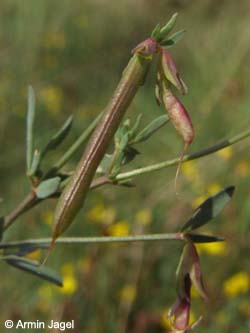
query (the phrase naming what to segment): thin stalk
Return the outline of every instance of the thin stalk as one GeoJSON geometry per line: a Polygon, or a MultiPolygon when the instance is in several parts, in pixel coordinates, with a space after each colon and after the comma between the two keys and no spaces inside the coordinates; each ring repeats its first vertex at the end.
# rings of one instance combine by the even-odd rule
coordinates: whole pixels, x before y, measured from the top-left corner
{"type": "MultiPolygon", "coordinates": [[[[182,233],[167,233],[165,234],[155,234],[141,235],[119,236],[111,236],[89,237],[63,237],[56,239],[55,243],[62,244],[69,244],[67,245],[76,244],[80,244],[103,243],[121,243],[133,242],[158,241],[175,240],[179,240],[183,241],[185,238],[182,233]]],[[[2,243],[0,243],[0,249],[13,248],[20,246],[26,245],[49,246],[51,243],[51,238],[42,238],[40,239],[31,239],[19,241],[13,241],[2,243]]]]}
{"type": "Polygon", "coordinates": [[[12,225],[13,222],[21,215],[26,211],[32,207],[33,207],[35,203],[37,200],[35,193],[33,191],[29,193],[23,200],[10,214],[5,217],[4,222],[4,230],[5,230],[12,225]]]}
{"type": "Polygon", "coordinates": [[[66,164],[80,147],[83,143],[87,141],[99,122],[103,115],[103,112],[101,112],[87,128],[71,146],[66,152],[54,165],[48,172],[47,174],[49,175],[54,174],[66,164]]]}
{"type": "MultiPolygon", "coordinates": [[[[212,154],[216,152],[232,145],[240,141],[241,141],[250,136],[250,129],[245,131],[226,140],[221,141],[212,146],[203,149],[197,152],[189,154],[184,155],[183,160],[182,158],[182,163],[193,160],[212,154]]],[[[115,180],[120,181],[132,178],[136,176],[156,171],[173,166],[178,165],[180,158],[176,158],[174,159],[165,161],[140,168],[130,171],[122,173],[116,176],[115,180]]]]}

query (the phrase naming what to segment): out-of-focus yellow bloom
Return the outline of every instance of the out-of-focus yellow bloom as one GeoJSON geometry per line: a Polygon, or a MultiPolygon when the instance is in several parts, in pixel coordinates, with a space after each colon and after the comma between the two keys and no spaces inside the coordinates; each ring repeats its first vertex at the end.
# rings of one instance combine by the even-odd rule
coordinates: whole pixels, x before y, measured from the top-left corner
{"type": "Polygon", "coordinates": [[[213,243],[204,243],[196,244],[196,247],[199,253],[204,253],[215,256],[222,256],[228,253],[228,247],[225,242],[215,242],[213,243]]]}
{"type": "Polygon", "coordinates": [[[60,88],[52,85],[45,87],[40,91],[40,98],[43,103],[48,110],[49,111],[54,114],[58,114],[60,112],[62,104],[63,98],[62,92],[60,88]]]}
{"type": "Polygon", "coordinates": [[[248,299],[246,299],[242,301],[241,302],[239,305],[239,309],[242,314],[248,318],[250,318],[250,300],[248,299]]]}
{"type": "Polygon", "coordinates": [[[116,216],[116,212],[115,209],[111,208],[105,208],[104,204],[102,203],[100,203],[96,205],[96,206],[89,210],[88,214],[87,215],[89,220],[93,222],[100,223],[102,223],[106,225],[112,224],[114,221],[116,216]]]}
{"type": "Polygon", "coordinates": [[[120,220],[122,221],[119,221],[113,225],[111,225],[108,229],[108,233],[112,236],[125,236],[129,234],[130,230],[130,226],[128,222],[129,221],[124,220],[120,220]]]}
{"type": "Polygon", "coordinates": [[[43,213],[42,216],[42,220],[45,224],[50,225],[52,224],[53,219],[53,215],[52,211],[47,211],[43,213]]]}
{"type": "Polygon", "coordinates": [[[42,250],[38,249],[34,251],[33,251],[30,253],[29,253],[25,256],[27,259],[39,261],[41,257],[41,251],[42,250]]]}
{"type": "Polygon", "coordinates": [[[221,157],[222,159],[227,161],[228,160],[232,157],[233,151],[232,147],[230,146],[228,147],[227,147],[223,149],[218,151],[217,154],[217,155],[221,157]]]}
{"type": "Polygon", "coordinates": [[[247,162],[245,161],[239,161],[236,166],[235,169],[236,174],[242,177],[244,177],[248,175],[249,175],[249,166],[247,162]]]}
{"type": "Polygon", "coordinates": [[[193,208],[197,208],[201,203],[202,205],[202,201],[203,203],[207,198],[207,196],[203,195],[202,195],[198,197],[194,200],[193,199],[192,206],[193,208]]]}
{"type": "Polygon", "coordinates": [[[226,296],[232,298],[242,293],[245,293],[250,291],[250,275],[245,272],[242,271],[235,274],[225,281],[223,285],[223,291],[226,296]]]}
{"type": "Polygon", "coordinates": [[[62,274],[63,280],[63,287],[59,288],[57,288],[57,291],[60,293],[69,295],[74,293],[77,289],[77,281],[75,277],[75,270],[73,265],[69,263],[66,264],[61,267],[62,274]]]}
{"type": "Polygon", "coordinates": [[[147,225],[151,223],[152,221],[152,213],[150,209],[143,209],[139,211],[136,214],[135,218],[136,222],[143,225],[147,225]]]}
{"type": "Polygon", "coordinates": [[[63,276],[63,287],[58,289],[58,290],[60,293],[69,295],[74,293],[77,289],[77,282],[74,276],[72,275],[67,275],[63,276]]]}
{"type": "Polygon", "coordinates": [[[221,190],[221,187],[219,183],[214,182],[210,184],[207,191],[210,196],[215,194],[221,190]]]}
{"type": "Polygon", "coordinates": [[[182,169],[183,174],[185,175],[187,179],[191,181],[195,181],[199,180],[199,170],[196,162],[194,161],[188,161],[188,162],[183,164],[182,169]]]}
{"type": "Polygon", "coordinates": [[[120,292],[120,299],[124,302],[130,302],[134,301],[134,300],[136,296],[137,291],[135,286],[130,284],[128,284],[123,287],[120,292]]]}
{"type": "Polygon", "coordinates": [[[56,32],[50,31],[49,33],[45,35],[43,39],[43,43],[42,43],[45,48],[54,48],[61,49],[65,48],[66,44],[66,39],[64,34],[62,31],[58,31],[56,32]]]}

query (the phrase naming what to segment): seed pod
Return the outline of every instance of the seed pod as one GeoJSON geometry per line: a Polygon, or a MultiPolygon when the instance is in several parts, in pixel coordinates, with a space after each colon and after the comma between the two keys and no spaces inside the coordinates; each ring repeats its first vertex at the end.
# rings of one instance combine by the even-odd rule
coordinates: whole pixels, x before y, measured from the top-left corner
{"type": "Polygon", "coordinates": [[[176,173],[175,180],[175,188],[176,188],[178,176],[184,156],[189,146],[192,142],[194,138],[194,130],[191,119],[187,111],[182,103],[178,99],[171,91],[167,85],[164,81],[162,85],[163,91],[162,96],[164,105],[168,113],[170,119],[177,131],[181,136],[184,142],[184,147],[180,157],[179,162],[176,173]]]}
{"type": "Polygon", "coordinates": [[[183,95],[187,94],[188,90],[186,85],[184,81],[182,79],[178,71],[171,55],[165,48],[161,48],[161,67],[162,73],[165,79],[175,86],[183,95]]]}

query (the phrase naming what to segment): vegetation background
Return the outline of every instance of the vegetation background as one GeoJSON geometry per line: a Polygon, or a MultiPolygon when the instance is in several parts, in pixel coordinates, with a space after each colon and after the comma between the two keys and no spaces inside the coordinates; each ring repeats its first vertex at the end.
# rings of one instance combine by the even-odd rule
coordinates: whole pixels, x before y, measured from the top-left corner
{"type": "MultiPolygon", "coordinates": [[[[1,0],[0,7],[0,139],[1,144],[0,167],[1,214],[7,214],[24,196],[30,187],[25,175],[25,121],[28,83],[33,85],[37,99],[36,144],[39,148],[71,114],[75,115],[71,134],[59,151],[50,155],[50,162],[56,161],[62,152],[83,130],[105,105],[112,93],[129,58],[131,49],[148,35],[158,22],[164,23],[175,11],[179,12],[177,27],[188,29],[185,38],[171,51],[190,90],[184,102],[191,114],[196,130],[196,139],[189,151],[195,151],[249,128],[250,84],[250,2],[229,0],[157,0],[122,0],[118,1],[106,0],[24,0],[1,0]]],[[[183,165],[180,181],[180,196],[175,197],[174,182],[175,167],[136,178],[136,188],[103,188],[90,193],[86,206],[66,235],[122,235],[130,233],[172,232],[189,217],[192,210],[207,196],[230,184],[236,185],[236,195],[221,216],[208,226],[208,231],[227,237],[226,243],[199,247],[206,285],[211,297],[206,304],[195,295],[193,318],[204,315],[203,323],[195,331],[210,333],[232,332],[245,333],[250,329],[249,267],[250,201],[249,187],[250,183],[249,139],[211,156],[183,165]]],[[[168,242],[154,242],[149,244],[69,246],[58,245],[48,263],[64,276],[64,288],[60,289],[2,263],[0,296],[1,302],[0,323],[2,331],[5,319],[40,320],[75,320],[76,329],[72,332],[115,332],[158,333],[167,331],[166,312],[175,299],[175,270],[181,250],[180,244],[168,242]]],[[[142,166],[179,156],[183,144],[171,126],[167,125],[145,145],[138,147],[141,153],[132,166],[142,166]]],[[[22,216],[6,233],[6,240],[49,236],[55,201],[49,201],[22,216]]],[[[151,79],[141,90],[129,110],[129,115],[133,122],[138,113],[142,113],[144,124],[165,111],[156,105],[152,88],[154,83],[151,79]]],[[[80,156],[80,152],[67,166],[66,170],[72,170],[80,156]]],[[[39,259],[41,252],[34,254],[39,259]]]]}

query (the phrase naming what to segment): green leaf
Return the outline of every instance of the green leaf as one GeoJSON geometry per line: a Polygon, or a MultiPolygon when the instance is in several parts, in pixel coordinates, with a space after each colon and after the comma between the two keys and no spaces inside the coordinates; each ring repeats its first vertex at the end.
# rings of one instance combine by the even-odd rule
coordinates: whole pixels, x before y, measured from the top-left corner
{"type": "Polygon", "coordinates": [[[142,142],[148,139],[149,138],[157,131],[166,124],[169,120],[168,116],[166,114],[155,119],[149,124],[137,135],[133,141],[133,143],[137,143],[142,142]]]}
{"type": "Polygon", "coordinates": [[[22,257],[20,261],[17,257],[17,259],[9,259],[5,261],[10,265],[14,267],[32,274],[42,279],[50,282],[58,286],[63,286],[62,278],[53,270],[47,267],[44,267],[38,266],[29,262],[24,261],[22,257]]]}
{"type": "Polygon", "coordinates": [[[103,174],[105,174],[109,168],[112,158],[112,155],[110,154],[105,154],[101,162],[98,167],[97,172],[103,174]]]}
{"type": "Polygon", "coordinates": [[[35,115],[35,96],[33,88],[30,85],[28,88],[28,106],[26,122],[27,122],[26,137],[26,161],[27,167],[26,165],[27,170],[27,174],[29,174],[29,173],[31,166],[33,154],[33,131],[35,115]]]}
{"type": "Polygon", "coordinates": [[[137,118],[133,126],[133,128],[132,126],[128,133],[129,137],[129,140],[133,140],[134,138],[135,137],[140,125],[142,117],[142,114],[139,114],[137,117],[137,118]]]}
{"type": "Polygon", "coordinates": [[[223,209],[225,206],[231,199],[234,192],[235,188],[234,186],[229,186],[216,194],[205,201],[196,209],[191,217],[181,229],[182,232],[188,232],[192,230],[196,229],[204,225],[212,219],[216,217],[223,209]]]}
{"type": "Polygon", "coordinates": [[[36,149],[34,152],[32,163],[30,168],[29,175],[31,176],[35,175],[39,167],[40,162],[41,158],[41,153],[40,151],[36,149]]]}
{"type": "Polygon", "coordinates": [[[53,135],[49,142],[46,146],[42,152],[42,157],[44,157],[46,153],[57,148],[63,141],[67,136],[71,128],[73,119],[73,116],[70,116],[63,125],[58,131],[55,135],[53,135]]]}
{"type": "Polygon", "coordinates": [[[43,199],[48,197],[53,194],[58,190],[60,183],[61,180],[60,177],[54,177],[41,182],[35,190],[36,194],[39,199],[43,199]]]}
{"type": "Polygon", "coordinates": [[[159,35],[160,33],[161,27],[162,26],[158,23],[153,30],[151,34],[151,37],[157,40],[158,40],[159,35]]]}
{"type": "Polygon", "coordinates": [[[189,233],[185,235],[194,243],[203,243],[220,242],[225,241],[225,238],[217,236],[208,235],[200,234],[191,234],[189,233]]]}
{"type": "Polygon", "coordinates": [[[182,30],[180,31],[179,31],[174,34],[167,39],[162,41],[160,44],[162,46],[169,47],[173,46],[179,42],[183,37],[186,31],[187,30],[182,30]]]}
{"type": "Polygon", "coordinates": [[[166,36],[170,33],[173,28],[175,24],[177,19],[178,13],[173,14],[172,16],[165,26],[162,27],[159,34],[158,35],[158,39],[156,40],[161,41],[163,38],[164,40],[166,36]]]}

